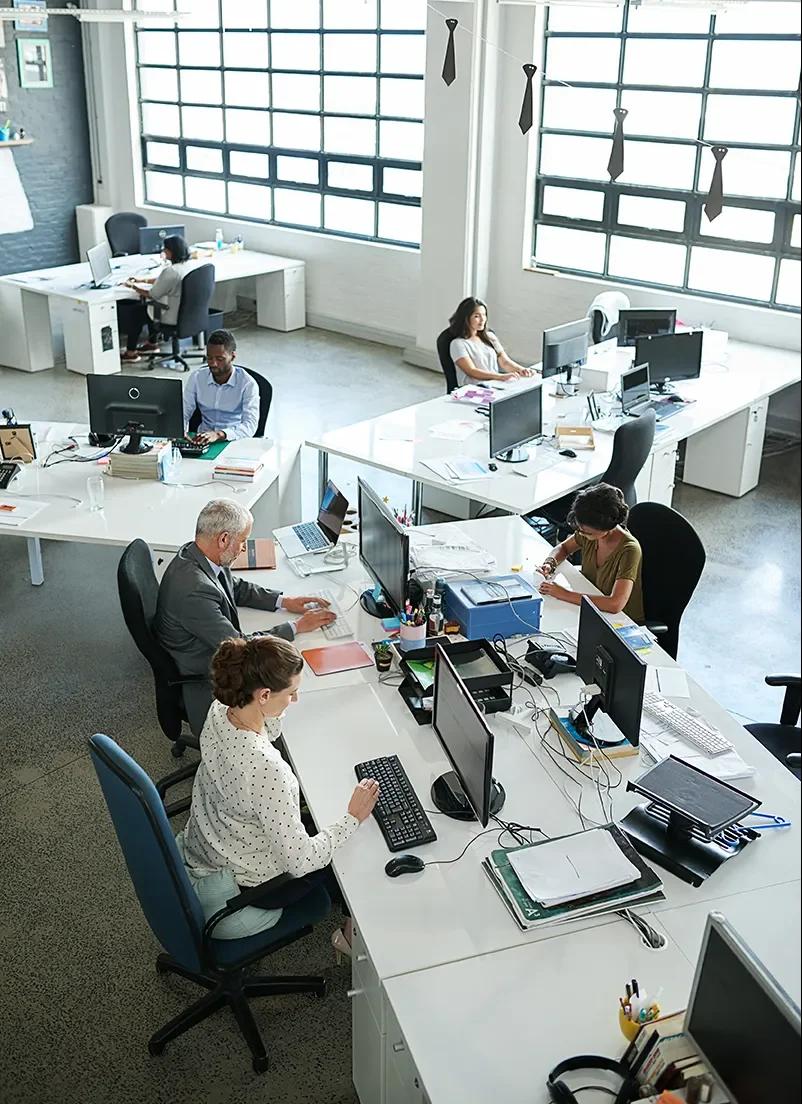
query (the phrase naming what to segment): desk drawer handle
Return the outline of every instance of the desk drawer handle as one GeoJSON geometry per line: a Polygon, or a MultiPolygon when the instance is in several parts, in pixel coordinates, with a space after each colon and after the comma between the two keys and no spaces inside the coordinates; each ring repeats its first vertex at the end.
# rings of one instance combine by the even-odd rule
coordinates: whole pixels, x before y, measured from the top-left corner
{"type": "Polygon", "coordinates": [[[356,963],[364,962],[368,960],[367,954],[358,954],[356,957],[356,963]]]}
{"type": "Polygon", "coordinates": [[[393,1044],[393,1052],[398,1053],[405,1051],[405,1046],[403,1042],[398,1042],[393,1044]]]}

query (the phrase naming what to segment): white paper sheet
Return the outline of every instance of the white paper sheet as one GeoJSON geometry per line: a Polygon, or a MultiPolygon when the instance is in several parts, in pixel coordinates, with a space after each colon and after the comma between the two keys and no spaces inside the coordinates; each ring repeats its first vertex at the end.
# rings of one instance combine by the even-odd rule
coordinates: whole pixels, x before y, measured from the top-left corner
{"type": "Polygon", "coordinates": [[[464,441],[482,428],[479,423],[461,420],[450,420],[431,427],[429,432],[432,438],[459,441],[464,441]]]}
{"type": "Polygon", "coordinates": [[[30,231],[34,225],[29,204],[14,160],[13,149],[0,149],[0,235],[30,231]]]}
{"type": "Polygon", "coordinates": [[[667,698],[690,698],[690,691],[686,674],[681,668],[650,666],[647,671],[646,686],[647,691],[659,694],[667,698]]]}

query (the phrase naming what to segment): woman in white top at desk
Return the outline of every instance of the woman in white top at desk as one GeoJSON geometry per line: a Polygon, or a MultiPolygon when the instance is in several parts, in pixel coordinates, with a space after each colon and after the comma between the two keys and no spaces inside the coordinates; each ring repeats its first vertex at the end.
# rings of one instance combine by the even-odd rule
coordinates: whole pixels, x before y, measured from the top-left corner
{"type": "MultiPolygon", "coordinates": [[[[200,739],[201,761],[194,779],[190,816],[184,832],[185,860],[199,878],[228,867],[241,889],[250,889],[288,872],[293,879],[266,894],[256,907],[276,911],[276,918],[300,928],[311,920],[306,910],[317,908],[309,892],[321,885],[347,911],[330,866],[333,852],[370,816],[378,797],[378,782],[363,779],[355,788],[344,816],[315,834],[309,834],[301,816],[299,783],[274,743],[281,735],[280,719],[297,697],[304,661],[293,644],[271,635],[245,639],[232,639],[222,642],[210,663],[214,696],[200,739]]],[[[347,918],[343,927],[331,936],[336,953],[350,955],[351,921],[347,918]]],[[[324,722],[321,718],[321,738],[325,738],[324,722]]]]}
{"type": "Polygon", "coordinates": [[[486,304],[475,297],[468,297],[462,301],[449,321],[452,338],[450,346],[450,354],[457,370],[457,384],[460,388],[473,380],[482,381],[510,380],[532,375],[532,370],[524,367],[511,360],[493,332],[487,326],[488,317],[486,304]]]}
{"type": "Polygon", "coordinates": [[[178,234],[165,238],[163,248],[164,257],[167,262],[157,277],[125,282],[140,295],[140,302],[120,301],[118,307],[121,325],[127,335],[127,347],[120,359],[125,362],[136,362],[140,360],[140,350],[147,353],[159,350],[156,338],[160,324],[173,325],[177,324],[181,293],[181,286],[184,276],[195,266],[186,240],[178,234]],[[142,329],[148,327],[148,340],[140,346],[139,339],[142,329]],[[156,316],[149,308],[148,303],[157,304],[161,309],[156,316]]]}

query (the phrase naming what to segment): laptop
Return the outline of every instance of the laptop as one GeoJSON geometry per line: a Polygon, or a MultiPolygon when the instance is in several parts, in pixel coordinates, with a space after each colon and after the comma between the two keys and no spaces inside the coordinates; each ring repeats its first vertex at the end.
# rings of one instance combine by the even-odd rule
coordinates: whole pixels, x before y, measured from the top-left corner
{"type": "Polygon", "coordinates": [[[325,490],[316,522],[304,523],[275,530],[273,535],[287,557],[292,558],[309,554],[326,552],[335,546],[339,538],[348,508],[348,501],[330,480],[325,490]]]}
{"type": "Polygon", "coordinates": [[[86,250],[86,255],[92,277],[92,285],[95,289],[108,288],[112,284],[111,250],[106,242],[86,250]]]}
{"type": "Polygon", "coordinates": [[[683,409],[684,404],[673,402],[667,399],[652,400],[650,392],[649,364],[642,364],[621,375],[621,392],[622,410],[625,416],[637,417],[649,410],[654,410],[659,422],[683,409]]]}

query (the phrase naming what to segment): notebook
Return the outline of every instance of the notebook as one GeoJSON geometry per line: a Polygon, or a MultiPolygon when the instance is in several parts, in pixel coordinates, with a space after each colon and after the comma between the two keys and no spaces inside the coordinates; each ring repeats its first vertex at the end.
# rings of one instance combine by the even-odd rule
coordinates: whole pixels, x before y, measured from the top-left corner
{"type": "Polygon", "coordinates": [[[276,561],[275,545],[273,539],[268,538],[262,539],[248,539],[246,549],[231,565],[232,570],[267,569],[276,569],[276,561]]]}
{"type": "Polygon", "coordinates": [[[372,666],[374,661],[359,642],[346,642],[321,648],[305,650],[301,653],[306,662],[315,675],[320,676],[372,666]]]}

